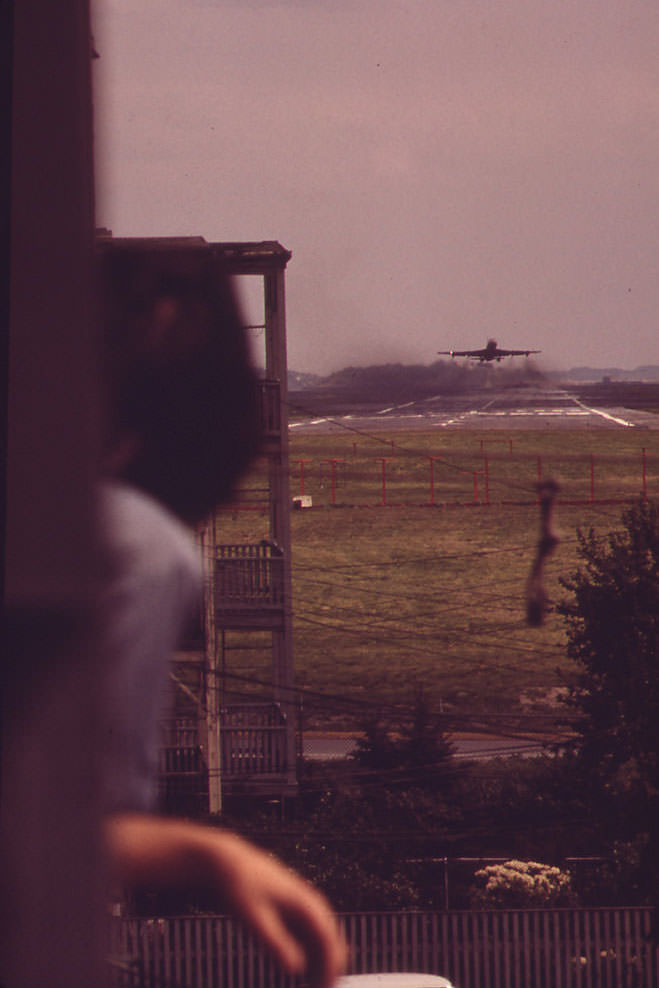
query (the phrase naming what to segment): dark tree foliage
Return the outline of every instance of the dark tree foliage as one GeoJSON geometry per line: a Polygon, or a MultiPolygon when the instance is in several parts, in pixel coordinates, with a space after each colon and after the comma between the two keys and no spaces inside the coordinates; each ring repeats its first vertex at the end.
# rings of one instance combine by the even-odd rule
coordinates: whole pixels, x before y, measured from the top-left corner
{"type": "Polygon", "coordinates": [[[433,713],[423,690],[418,690],[415,695],[411,722],[403,724],[395,734],[383,723],[377,714],[363,724],[363,733],[352,756],[358,766],[368,771],[387,771],[391,787],[397,784],[403,788],[415,787],[424,790],[441,790],[446,794],[450,788],[454,777],[453,757],[456,747],[442,728],[440,715],[433,713]]]}
{"type": "Polygon", "coordinates": [[[578,667],[570,687],[568,702],[576,713],[577,749],[601,813],[610,814],[611,836],[643,843],[639,866],[647,878],[647,889],[659,884],[659,657],[658,646],[659,608],[659,514],[657,505],[641,499],[622,515],[622,529],[601,538],[591,529],[587,534],[578,531],[580,566],[574,574],[560,582],[572,595],[557,608],[566,618],[568,653],[578,667]]]}
{"type": "Polygon", "coordinates": [[[570,703],[578,712],[577,726],[583,752],[591,752],[601,771],[610,775],[633,762],[640,777],[645,783],[656,787],[659,783],[659,672],[658,634],[659,624],[659,517],[656,504],[641,501],[623,514],[623,530],[599,539],[591,528],[587,535],[578,531],[579,555],[583,562],[575,574],[562,580],[562,585],[572,593],[572,598],[560,604],[558,608],[567,620],[568,655],[577,662],[578,671],[570,690],[570,703]]]}

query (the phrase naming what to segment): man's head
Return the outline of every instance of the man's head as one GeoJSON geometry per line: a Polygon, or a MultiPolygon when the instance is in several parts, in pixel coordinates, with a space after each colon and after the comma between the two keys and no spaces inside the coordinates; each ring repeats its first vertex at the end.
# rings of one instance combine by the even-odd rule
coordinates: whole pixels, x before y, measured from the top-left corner
{"type": "Polygon", "coordinates": [[[99,246],[99,290],[108,402],[108,450],[111,458],[121,448],[119,475],[159,499],[187,522],[199,522],[231,494],[233,486],[258,449],[260,435],[257,381],[250,364],[242,322],[231,284],[217,256],[204,246],[171,249],[110,241],[99,246]]]}

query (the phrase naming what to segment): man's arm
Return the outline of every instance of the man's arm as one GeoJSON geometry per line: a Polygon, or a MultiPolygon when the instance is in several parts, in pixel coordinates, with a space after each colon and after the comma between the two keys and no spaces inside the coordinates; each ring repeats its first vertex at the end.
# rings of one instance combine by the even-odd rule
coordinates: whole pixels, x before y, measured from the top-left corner
{"type": "Polygon", "coordinates": [[[112,817],[106,826],[111,860],[118,878],[129,886],[155,889],[179,887],[211,891],[217,898],[218,904],[246,922],[273,951],[285,969],[293,974],[305,973],[317,988],[329,988],[345,968],[347,952],[334,915],[324,897],[299,876],[273,857],[231,832],[185,821],[142,814],[122,813],[112,817]]]}

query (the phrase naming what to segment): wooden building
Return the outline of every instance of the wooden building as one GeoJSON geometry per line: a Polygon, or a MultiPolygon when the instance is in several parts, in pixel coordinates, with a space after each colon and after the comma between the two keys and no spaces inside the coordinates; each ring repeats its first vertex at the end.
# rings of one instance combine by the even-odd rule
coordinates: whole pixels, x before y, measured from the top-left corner
{"type": "MultiPolygon", "coordinates": [[[[252,543],[226,541],[220,515],[210,519],[198,535],[205,568],[205,596],[199,626],[176,657],[172,673],[173,714],[163,725],[160,772],[161,794],[165,808],[178,812],[220,812],[223,794],[236,792],[281,797],[296,791],[296,743],[291,612],[290,496],[289,487],[285,291],[285,270],[291,254],[277,242],[243,243],[211,243],[195,238],[149,238],[148,246],[176,250],[188,248],[210,250],[231,276],[256,278],[262,292],[263,323],[248,328],[263,334],[263,373],[258,386],[263,428],[264,487],[259,491],[267,518],[265,536],[252,543]],[[261,682],[258,697],[228,700],[226,690],[228,655],[232,652],[232,636],[258,635],[265,643],[270,656],[268,683],[261,682]]],[[[240,676],[239,665],[232,670],[240,676]]]]}

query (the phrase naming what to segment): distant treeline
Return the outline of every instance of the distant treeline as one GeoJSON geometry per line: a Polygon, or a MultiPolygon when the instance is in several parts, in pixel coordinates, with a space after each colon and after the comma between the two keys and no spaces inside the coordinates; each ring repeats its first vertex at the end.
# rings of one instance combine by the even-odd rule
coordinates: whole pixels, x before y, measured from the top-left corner
{"type": "Polygon", "coordinates": [[[391,363],[361,367],[346,367],[325,377],[314,375],[289,372],[289,386],[290,390],[320,389],[357,395],[363,398],[394,400],[426,396],[434,393],[457,394],[493,386],[510,387],[539,382],[543,379],[542,373],[530,362],[492,366],[452,361],[439,360],[427,365],[406,365],[399,363],[391,363]]]}
{"type": "Polygon", "coordinates": [[[629,382],[659,382],[659,365],[644,365],[634,369],[577,367],[562,371],[540,372],[532,361],[487,366],[443,360],[439,360],[429,365],[407,365],[396,363],[359,367],[349,366],[326,376],[311,373],[290,371],[288,377],[288,388],[293,391],[322,388],[348,391],[365,389],[377,397],[394,392],[420,394],[437,390],[443,393],[458,393],[468,390],[477,390],[487,385],[512,386],[545,378],[561,382],[629,382]]]}

